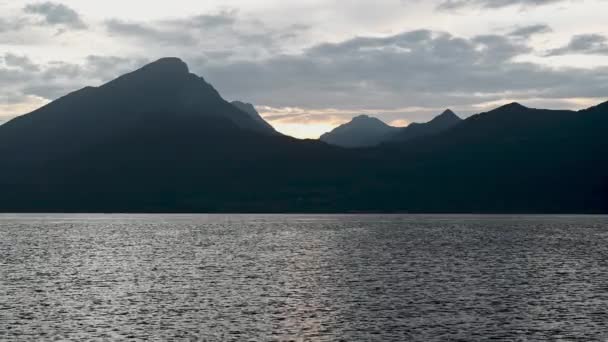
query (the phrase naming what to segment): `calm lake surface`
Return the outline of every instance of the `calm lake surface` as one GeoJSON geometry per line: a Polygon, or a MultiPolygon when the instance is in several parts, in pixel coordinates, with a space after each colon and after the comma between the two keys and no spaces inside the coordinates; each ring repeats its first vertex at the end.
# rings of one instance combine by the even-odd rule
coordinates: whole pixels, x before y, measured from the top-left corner
{"type": "Polygon", "coordinates": [[[0,340],[68,339],[203,340],[265,341],[270,340],[372,341],[495,340],[555,340],[606,341],[608,337],[608,217],[594,216],[432,216],[380,215],[0,215],[0,340]]]}

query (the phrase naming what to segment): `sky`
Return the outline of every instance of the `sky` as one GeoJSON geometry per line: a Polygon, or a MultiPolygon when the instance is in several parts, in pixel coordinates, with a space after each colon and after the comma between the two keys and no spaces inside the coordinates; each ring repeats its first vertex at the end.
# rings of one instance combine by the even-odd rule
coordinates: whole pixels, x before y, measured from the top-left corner
{"type": "Polygon", "coordinates": [[[211,83],[227,101],[238,100],[253,103],[265,119],[281,132],[301,138],[315,138],[360,114],[372,115],[396,126],[428,121],[449,107],[463,117],[488,110],[505,103],[517,101],[530,107],[580,109],[608,100],[608,27],[605,23],[608,10],[608,0],[300,0],[205,0],[138,1],[128,0],[60,0],[54,1],[0,0],[0,123],[33,110],[63,95],[88,85],[96,86],[162,57],[172,56],[181,58],[190,66],[190,70],[211,83]]]}

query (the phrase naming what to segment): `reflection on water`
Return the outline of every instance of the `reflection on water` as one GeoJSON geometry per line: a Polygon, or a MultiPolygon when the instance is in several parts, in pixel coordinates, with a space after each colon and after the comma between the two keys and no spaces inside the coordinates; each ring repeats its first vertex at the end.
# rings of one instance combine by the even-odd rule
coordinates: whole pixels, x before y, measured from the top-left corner
{"type": "Polygon", "coordinates": [[[604,340],[608,338],[608,217],[391,216],[287,215],[77,216],[1,215],[0,222],[0,339],[15,340],[44,339],[133,339],[150,340],[193,339],[224,340],[375,340],[380,341],[427,340],[604,340]]]}

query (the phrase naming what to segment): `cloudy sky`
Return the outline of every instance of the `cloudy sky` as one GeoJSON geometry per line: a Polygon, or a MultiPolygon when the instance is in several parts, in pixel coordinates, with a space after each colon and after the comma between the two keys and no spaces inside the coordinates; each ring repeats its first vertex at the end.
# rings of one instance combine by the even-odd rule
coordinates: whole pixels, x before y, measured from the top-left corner
{"type": "Polygon", "coordinates": [[[30,111],[66,93],[87,85],[99,85],[123,73],[164,56],[178,56],[190,65],[190,69],[214,85],[228,101],[236,99],[253,103],[268,121],[281,131],[299,137],[315,137],[359,114],[371,114],[395,125],[427,121],[447,107],[467,116],[507,102],[518,101],[528,106],[579,109],[608,99],[608,0],[297,0],[170,0],[147,1],[109,0],[60,0],[54,1],[0,0],[0,122],[30,111]]]}

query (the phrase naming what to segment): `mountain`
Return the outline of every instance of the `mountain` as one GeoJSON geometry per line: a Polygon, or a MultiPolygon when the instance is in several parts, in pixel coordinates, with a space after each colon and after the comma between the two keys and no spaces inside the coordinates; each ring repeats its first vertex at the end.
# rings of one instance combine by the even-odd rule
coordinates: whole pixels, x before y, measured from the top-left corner
{"type": "Polygon", "coordinates": [[[240,110],[250,115],[250,117],[257,121],[259,123],[266,128],[268,132],[273,132],[277,134],[278,134],[274,128],[263,119],[252,104],[239,101],[232,101],[231,104],[240,110]]]}
{"type": "Polygon", "coordinates": [[[560,213],[608,211],[608,159],[602,155],[608,144],[602,136],[608,127],[608,105],[604,104],[591,109],[581,111],[551,110],[529,108],[517,103],[511,103],[491,111],[474,115],[451,129],[435,136],[417,139],[415,143],[394,145],[394,153],[415,166],[401,171],[400,177],[406,177],[411,185],[409,195],[417,201],[405,205],[414,211],[435,206],[434,212],[448,207],[452,212],[541,212],[560,213]]]}
{"type": "Polygon", "coordinates": [[[234,125],[241,129],[267,134],[274,134],[274,130],[226,102],[213,87],[202,78],[190,73],[186,64],[177,58],[164,58],[131,73],[127,74],[99,87],[87,87],[67,95],[31,113],[16,118],[3,125],[0,137],[0,154],[18,154],[17,158],[37,160],[41,158],[52,159],[56,153],[70,153],[126,135],[131,134],[144,126],[161,125],[163,121],[174,123],[203,118],[226,125],[234,125]],[[27,141],[20,135],[27,132],[27,141]]]}
{"type": "Polygon", "coordinates": [[[351,121],[336,128],[330,132],[323,134],[320,138],[320,140],[329,144],[349,148],[368,147],[375,146],[386,140],[387,136],[397,131],[399,129],[388,125],[376,118],[365,115],[361,115],[352,119],[351,121]]]}
{"type": "Polygon", "coordinates": [[[163,59],[98,87],[88,87],[62,97],[33,112],[14,119],[0,127],[0,212],[405,212],[428,213],[608,213],[608,139],[604,139],[608,126],[608,102],[582,111],[533,109],[515,103],[472,116],[455,124],[450,112],[436,120],[452,122],[450,129],[364,149],[345,149],[314,140],[299,140],[272,132],[260,121],[226,101],[202,78],[189,73],[187,66],[178,59],[163,59]]]}
{"type": "Polygon", "coordinates": [[[441,133],[453,127],[462,121],[454,112],[448,109],[427,123],[412,123],[406,127],[400,128],[390,126],[378,119],[364,115],[356,117],[348,123],[344,124],[321,136],[320,140],[329,144],[348,148],[367,147],[377,146],[383,143],[394,142],[401,143],[423,137],[430,136],[441,133]]]}
{"type": "MultiPolygon", "coordinates": [[[[0,127],[0,210],[13,211],[142,211],[208,211],[231,210],[240,204],[267,209],[283,205],[283,198],[258,200],[277,180],[287,184],[297,182],[301,172],[313,168],[316,161],[332,160],[338,161],[343,157],[322,142],[298,140],[278,134],[263,123],[223,99],[216,90],[202,78],[190,73],[186,64],[176,58],[165,58],[97,87],[87,87],[64,96],[33,112],[13,119],[0,127]]],[[[313,177],[321,177],[313,173],[321,169],[308,172],[313,177]]]]}
{"type": "Polygon", "coordinates": [[[429,122],[425,123],[413,123],[404,128],[400,129],[397,133],[386,140],[403,142],[426,136],[429,136],[437,134],[449,129],[463,121],[454,112],[449,109],[438,116],[429,122]]]}
{"type": "MultiPolygon", "coordinates": [[[[254,133],[265,135],[278,135],[269,125],[236,108],[222,98],[216,90],[202,78],[190,73],[186,64],[178,58],[163,58],[98,87],[86,87],[60,98],[37,110],[9,121],[0,127],[0,153],[3,157],[0,166],[4,166],[6,173],[13,172],[17,174],[34,169],[47,162],[53,163],[53,168],[61,168],[59,161],[70,158],[64,164],[69,165],[77,162],[74,156],[85,155],[106,146],[106,153],[115,155],[117,159],[127,151],[132,150],[133,156],[143,155],[154,150],[161,151],[175,150],[175,159],[180,155],[178,151],[193,147],[201,142],[188,141],[188,138],[208,141],[213,145],[212,139],[229,140],[231,135],[255,136],[251,139],[261,140],[254,133]],[[152,139],[141,153],[133,148],[147,138],[152,139]],[[110,151],[109,146],[122,141],[129,146],[114,146],[118,151],[110,151]],[[182,128],[192,136],[184,136],[178,131],[182,128]],[[164,138],[171,141],[159,141],[164,138]]],[[[219,153],[223,150],[216,146],[213,151],[200,151],[207,154],[219,153]]]]}

